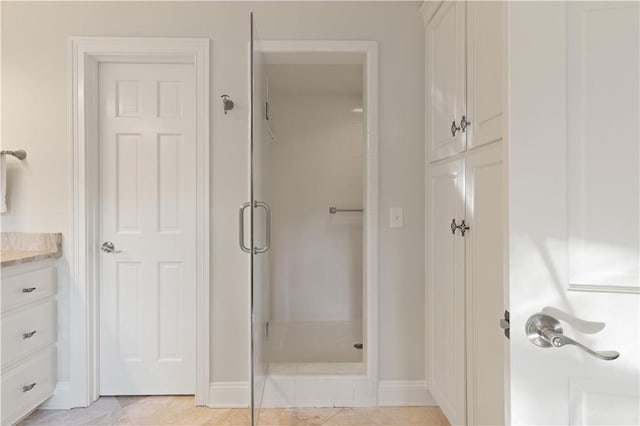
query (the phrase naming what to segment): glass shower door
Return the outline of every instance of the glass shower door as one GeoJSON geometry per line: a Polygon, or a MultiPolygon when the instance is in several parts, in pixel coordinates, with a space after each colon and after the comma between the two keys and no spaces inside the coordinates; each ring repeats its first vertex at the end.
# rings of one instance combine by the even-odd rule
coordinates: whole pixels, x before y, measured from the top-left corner
{"type": "Polygon", "coordinates": [[[266,189],[266,137],[265,116],[266,94],[266,74],[264,58],[258,47],[258,40],[254,16],[251,12],[251,59],[250,63],[251,95],[250,117],[251,125],[250,157],[251,225],[251,368],[251,425],[258,425],[263,393],[268,370],[267,349],[269,306],[269,289],[268,272],[270,240],[270,211],[266,189]]]}

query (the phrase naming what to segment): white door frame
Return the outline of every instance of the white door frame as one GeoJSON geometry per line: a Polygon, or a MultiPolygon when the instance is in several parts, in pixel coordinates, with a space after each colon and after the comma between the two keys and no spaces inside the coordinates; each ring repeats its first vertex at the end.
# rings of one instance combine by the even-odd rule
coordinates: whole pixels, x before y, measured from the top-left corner
{"type": "Polygon", "coordinates": [[[196,299],[196,382],[195,399],[196,405],[207,405],[209,401],[210,340],[209,301],[210,288],[209,255],[209,40],[205,38],[138,38],[106,37],[72,37],[69,42],[70,54],[70,125],[72,172],[72,227],[70,235],[70,334],[71,394],[69,400],[70,407],[88,406],[99,397],[99,264],[98,260],[99,214],[99,135],[98,72],[99,64],[105,62],[132,63],[174,63],[193,64],[195,73],[196,127],[196,299]]]}
{"type": "MultiPolygon", "coordinates": [[[[378,390],[378,355],[378,240],[379,194],[379,142],[378,132],[379,120],[378,43],[374,41],[348,41],[288,40],[260,40],[255,43],[255,49],[265,54],[272,53],[312,54],[321,53],[330,54],[353,53],[363,55],[364,80],[365,130],[365,198],[364,213],[365,225],[363,298],[365,333],[364,359],[366,368],[366,375],[340,375],[338,379],[345,380],[345,385],[357,388],[354,397],[354,405],[377,406],[379,401],[378,390]]],[[[332,380],[338,380],[337,376],[332,376],[332,380]]],[[[309,378],[301,376],[301,380],[309,378]]],[[[286,379],[291,380],[290,375],[286,379]]]]}

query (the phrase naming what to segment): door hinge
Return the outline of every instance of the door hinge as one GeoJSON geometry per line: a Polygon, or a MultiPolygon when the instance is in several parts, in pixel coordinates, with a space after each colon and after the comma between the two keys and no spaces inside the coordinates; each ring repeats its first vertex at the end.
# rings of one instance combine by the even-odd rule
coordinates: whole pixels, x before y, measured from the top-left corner
{"type": "Polygon", "coordinates": [[[269,121],[269,102],[265,102],[265,120],[269,121]]]}
{"type": "Polygon", "coordinates": [[[504,331],[504,335],[509,339],[510,339],[510,314],[508,310],[504,310],[504,318],[500,320],[500,327],[505,330],[504,331]]]}
{"type": "Polygon", "coordinates": [[[269,324],[270,324],[268,320],[265,324],[265,337],[269,337],[269,324]]]}

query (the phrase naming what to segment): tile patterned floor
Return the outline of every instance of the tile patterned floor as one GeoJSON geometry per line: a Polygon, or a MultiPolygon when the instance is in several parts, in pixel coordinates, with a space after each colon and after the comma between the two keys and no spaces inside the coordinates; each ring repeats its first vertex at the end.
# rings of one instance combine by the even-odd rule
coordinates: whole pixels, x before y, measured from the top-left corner
{"type": "MultiPolygon", "coordinates": [[[[245,426],[249,424],[249,414],[247,409],[213,409],[202,407],[194,407],[193,396],[151,396],[147,397],[102,397],[90,407],[68,410],[37,410],[22,422],[19,426],[28,425],[158,425],[230,425],[245,426]]],[[[261,426],[325,425],[342,426],[349,425],[372,426],[406,426],[421,425],[448,426],[449,423],[438,407],[386,407],[378,408],[262,409],[260,420],[261,426]]]]}

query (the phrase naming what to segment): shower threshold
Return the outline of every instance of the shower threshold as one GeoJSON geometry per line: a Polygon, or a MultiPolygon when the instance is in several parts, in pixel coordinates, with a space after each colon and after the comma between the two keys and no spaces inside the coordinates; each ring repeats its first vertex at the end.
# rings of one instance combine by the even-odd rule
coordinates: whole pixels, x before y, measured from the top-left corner
{"type": "Polygon", "coordinates": [[[362,375],[367,373],[364,362],[355,362],[351,363],[347,362],[330,362],[326,363],[269,363],[269,374],[278,376],[299,375],[362,375]]]}

